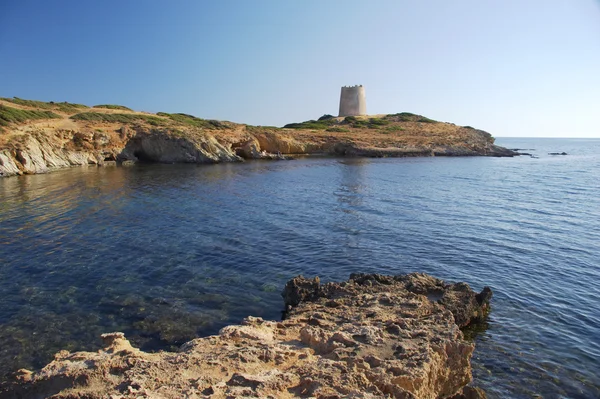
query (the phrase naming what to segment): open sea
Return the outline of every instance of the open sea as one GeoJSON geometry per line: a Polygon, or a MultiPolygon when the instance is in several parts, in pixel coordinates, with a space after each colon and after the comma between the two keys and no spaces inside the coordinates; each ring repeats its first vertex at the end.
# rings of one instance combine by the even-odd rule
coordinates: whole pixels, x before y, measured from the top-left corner
{"type": "Polygon", "coordinates": [[[279,319],[283,305],[280,293],[286,281],[297,275],[320,276],[323,281],[346,280],[353,271],[397,274],[421,271],[450,281],[466,281],[476,290],[493,287],[492,311],[484,326],[468,334],[477,343],[473,359],[474,385],[484,388],[490,398],[600,398],[600,139],[498,139],[497,144],[537,155],[511,158],[306,158],[283,162],[256,161],[237,164],[199,165],[140,165],[132,167],[76,168],[48,174],[0,179],[0,376],[22,367],[37,368],[50,361],[57,350],[98,350],[101,332],[123,331],[135,345],[147,350],[172,349],[193,337],[210,335],[248,315],[279,319]],[[547,155],[565,151],[568,155],[547,155]]]}

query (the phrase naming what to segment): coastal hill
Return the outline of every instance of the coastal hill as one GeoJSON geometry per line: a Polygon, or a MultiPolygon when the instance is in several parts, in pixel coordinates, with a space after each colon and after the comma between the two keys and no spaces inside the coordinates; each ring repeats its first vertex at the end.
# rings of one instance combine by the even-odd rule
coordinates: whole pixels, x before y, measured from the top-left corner
{"type": "Polygon", "coordinates": [[[97,105],[92,107],[64,102],[44,102],[15,98],[0,98],[0,176],[42,173],[58,168],[80,165],[106,165],[135,162],[192,163],[210,163],[242,161],[246,159],[283,159],[290,155],[316,154],[346,156],[389,157],[418,156],[514,156],[513,152],[494,144],[494,139],[489,133],[470,127],[435,121],[425,117],[409,113],[352,117],[334,117],[326,114],[317,120],[289,124],[283,127],[254,126],[223,121],[208,120],[181,113],[156,113],[138,112],[121,105],[97,105]]]}

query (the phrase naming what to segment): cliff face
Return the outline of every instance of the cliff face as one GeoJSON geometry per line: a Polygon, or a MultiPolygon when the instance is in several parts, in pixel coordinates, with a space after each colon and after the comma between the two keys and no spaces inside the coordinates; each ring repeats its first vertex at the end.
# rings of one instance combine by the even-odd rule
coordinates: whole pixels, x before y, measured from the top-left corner
{"type": "Polygon", "coordinates": [[[92,132],[85,128],[80,131],[55,129],[51,130],[38,130],[19,135],[19,141],[0,150],[0,176],[43,173],[59,168],[91,165],[104,166],[127,161],[138,161],[168,163],[209,163],[242,161],[230,148],[222,146],[212,135],[197,132],[175,135],[170,131],[139,126],[133,128],[121,126],[108,133],[104,132],[92,132]]]}
{"type": "Polygon", "coordinates": [[[145,353],[131,346],[122,333],[103,334],[105,348],[97,352],[59,352],[51,363],[38,372],[18,370],[15,381],[0,390],[0,396],[15,398],[201,398],[431,398],[480,398],[485,396],[480,390],[464,386],[471,381],[470,359],[475,345],[464,340],[459,327],[485,316],[492,293],[488,288],[476,295],[466,284],[448,284],[422,273],[403,276],[354,275],[346,282],[321,285],[318,279],[295,278],[288,283],[282,295],[289,307],[286,320],[278,322],[249,317],[241,325],[225,327],[218,335],[194,340],[182,346],[179,352],[145,353]]]}
{"type": "Polygon", "coordinates": [[[207,163],[241,161],[245,159],[281,159],[280,154],[325,154],[341,156],[391,157],[406,156],[514,156],[513,152],[494,145],[492,136],[480,130],[432,121],[420,116],[406,113],[373,117],[328,118],[324,120],[292,124],[287,128],[259,127],[216,121],[209,121],[184,114],[150,114],[131,111],[123,107],[117,109],[91,108],[76,104],[40,102],[16,99],[0,99],[0,176],[7,176],[48,172],[53,169],[73,166],[96,165],[100,166],[129,161],[176,163],[207,163]]]}
{"type": "Polygon", "coordinates": [[[209,134],[201,133],[183,135],[179,137],[170,135],[168,131],[153,130],[138,132],[126,142],[124,147],[117,156],[117,161],[138,160],[149,162],[170,163],[209,163],[241,161],[240,157],[233,153],[231,148],[224,146],[209,134]]]}

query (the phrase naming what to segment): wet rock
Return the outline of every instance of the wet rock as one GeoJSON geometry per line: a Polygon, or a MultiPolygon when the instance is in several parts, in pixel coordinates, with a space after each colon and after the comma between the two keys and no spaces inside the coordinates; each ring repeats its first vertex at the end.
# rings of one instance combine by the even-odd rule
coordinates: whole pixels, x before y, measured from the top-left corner
{"type": "Polygon", "coordinates": [[[285,306],[295,306],[304,301],[308,301],[312,300],[318,296],[320,285],[320,280],[318,276],[312,279],[307,279],[302,276],[298,276],[287,282],[282,294],[285,306]]]}
{"type": "Polygon", "coordinates": [[[485,393],[481,388],[467,386],[463,388],[463,389],[459,394],[455,395],[448,399],[487,399],[487,395],[485,393]]]}

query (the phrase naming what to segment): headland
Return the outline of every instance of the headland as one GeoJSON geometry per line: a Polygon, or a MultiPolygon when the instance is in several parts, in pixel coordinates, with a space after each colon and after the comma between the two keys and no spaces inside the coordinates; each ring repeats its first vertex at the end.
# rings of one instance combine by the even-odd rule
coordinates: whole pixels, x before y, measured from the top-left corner
{"type": "Polygon", "coordinates": [[[224,121],[208,120],[181,113],[155,113],[137,112],[120,105],[99,105],[92,107],[79,104],[0,98],[0,176],[45,173],[55,169],[76,166],[106,166],[139,162],[178,163],[203,163],[236,162],[252,159],[286,159],[291,157],[318,154],[322,155],[376,157],[442,156],[515,156],[516,152],[495,145],[491,134],[471,127],[436,121],[407,112],[383,115],[336,117],[326,114],[317,120],[288,124],[283,127],[255,126],[224,121]]]}

